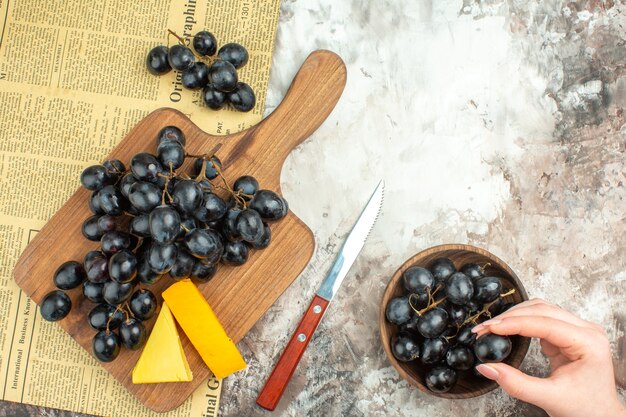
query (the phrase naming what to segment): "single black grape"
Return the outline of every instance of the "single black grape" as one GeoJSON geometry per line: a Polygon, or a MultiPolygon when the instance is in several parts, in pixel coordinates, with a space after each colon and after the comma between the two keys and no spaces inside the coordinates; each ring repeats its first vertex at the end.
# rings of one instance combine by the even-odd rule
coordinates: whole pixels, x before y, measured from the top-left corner
{"type": "Polygon", "coordinates": [[[244,241],[249,242],[253,242],[261,238],[264,232],[264,226],[263,221],[259,213],[251,209],[245,209],[240,212],[235,221],[235,228],[244,241]]]}
{"type": "Polygon", "coordinates": [[[131,170],[135,178],[141,181],[151,182],[154,183],[158,180],[159,176],[163,169],[156,157],[153,154],[145,153],[138,153],[132,157],[130,165],[131,170]]]}
{"type": "Polygon", "coordinates": [[[175,209],[167,205],[163,205],[154,209],[149,216],[149,224],[151,236],[155,242],[168,244],[174,242],[178,235],[181,221],[180,216],[175,209]]]}
{"type": "Polygon", "coordinates": [[[112,331],[107,332],[106,330],[102,330],[95,335],[92,343],[92,347],[94,354],[99,361],[104,362],[110,362],[117,358],[121,347],[119,337],[112,331]]]}
{"type": "Polygon", "coordinates": [[[141,283],[147,285],[151,285],[157,282],[162,276],[162,274],[154,272],[151,267],[148,258],[150,252],[146,252],[139,255],[138,256],[137,277],[141,283]]]}
{"type": "Polygon", "coordinates": [[[91,282],[96,284],[100,284],[105,282],[110,279],[108,271],[108,259],[103,255],[91,259],[86,269],[87,279],[91,282]]]}
{"type": "Polygon", "coordinates": [[[193,180],[180,180],[175,186],[172,195],[173,200],[172,204],[180,213],[191,214],[200,207],[203,201],[203,193],[198,183],[193,180]]]}
{"type": "Polygon", "coordinates": [[[130,350],[137,350],[144,346],[147,339],[147,333],[145,327],[141,321],[135,318],[130,318],[121,323],[119,330],[120,338],[123,345],[130,350]]]}
{"type": "Polygon", "coordinates": [[[462,324],[468,317],[468,313],[464,306],[454,304],[450,304],[445,307],[446,312],[447,311],[450,323],[456,326],[462,324]]]}
{"type": "Polygon", "coordinates": [[[238,82],[234,90],[228,93],[227,94],[227,99],[236,110],[243,112],[247,112],[253,109],[256,103],[256,97],[254,92],[252,88],[247,84],[242,82],[238,82]]]}
{"type": "Polygon", "coordinates": [[[191,66],[195,62],[195,58],[192,51],[187,47],[183,45],[177,44],[169,48],[168,57],[168,62],[172,68],[179,71],[183,71],[191,66]]]}
{"type": "Polygon", "coordinates": [[[477,312],[481,309],[481,304],[473,300],[470,300],[469,302],[465,304],[465,307],[470,315],[471,315],[477,312]]]}
{"type": "Polygon", "coordinates": [[[83,294],[86,298],[92,302],[96,303],[100,303],[104,301],[103,296],[103,291],[104,283],[96,283],[89,281],[85,281],[82,288],[83,294]]]}
{"type": "Polygon", "coordinates": [[[86,168],[81,174],[80,180],[82,185],[89,190],[94,191],[101,190],[104,186],[112,184],[114,182],[114,178],[108,173],[106,168],[102,165],[94,165],[86,168]]]}
{"type": "Polygon", "coordinates": [[[218,261],[222,255],[225,249],[225,247],[218,233],[209,229],[201,229],[197,228],[188,232],[184,238],[184,242],[187,249],[194,257],[205,260],[205,262],[214,263],[218,261]]]}
{"type": "Polygon", "coordinates": [[[57,321],[66,317],[70,312],[72,305],[71,299],[62,291],[58,290],[54,290],[47,294],[42,301],[40,305],[40,313],[43,318],[48,321],[57,321]]]}
{"type": "Polygon", "coordinates": [[[103,253],[107,255],[111,255],[123,249],[133,250],[132,244],[133,240],[131,235],[125,232],[119,231],[112,231],[104,234],[101,239],[101,249],[103,253]]]}
{"type": "Polygon", "coordinates": [[[129,199],[129,195],[132,185],[136,183],[138,181],[130,171],[129,173],[125,174],[122,178],[118,185],[119,188],[123,196],[129,199]]]}
{"type": "Polygon", "coordinates": [[[149,72],[154,75],[161,75],[170,72],[172,68],[168,60],[168,55],[169,49],[165,46],[161,45],[151,49],[147,55],[146,60],[146,66],[149,72]]]}
{"type": "Polygon", "coordinates": [[[418,324],[418,331],[426,338],[434,338],[442,334],[448,324],[449,320],[448,313],[442,308],[437,307],[422,314],[419,319],[418,324]]]}
{"type": "Polygon", "coordinates": [[[248,62],[249,56],[248,51],[241,45],[237,43],[229,43],[224,45],[219,49],[218,54],[219,58],[230,63],[237,69],[241,68],[248,62]]]}
{"type": "Polygon", "coordinates": [[[456,383],[458,378],[457,372],[453,369],[446,366],[437,366],[432,369],[426,374],[425,379],[427,386],[431,391],[441,393],[449,391],[456,383]]]}
{"type": "Polygon", "coordinates": [[[181,79],[182,86],[188,89],[193,90],[201,89],[207,86],[209,82],[209,70],[206,64],[202,62],[196,62],[190,66],[190,67],[183,71],[181,79]]]}
{"type": "Polygon", "coordinates": [[[209,67],[209,77],[211,83],[215,89],[225,92],[231,92],[237,87],[238,77],[235,67],[229,62],[221,60],[217,60],[209,67]]]}
{"type": "Polygon", "coordinates": [[[194,37],[192,43],[194,48],[197,53],[203,56],[212,56],[216,53],[217,47],[217,40],[213,34],[205,30],[197,33],[194,37]]]}
{"type": "Polygon", "coordinates": [[[98,221],[99,217],[94,215],[86,219],[83,224],[82,229],[82,233],[85,238],[92,241],[96,241],[100,240],[104,232],[102,232],[98,226],[98,221]]]}
{"type": "Polygon", "coordinates": [[[129,224],[129,232],[134,235],[138,237],[150,237],[149,220],[149,215],[144,213],[136,216],[132,218],[129,224]]]}
{"type": "Polygon", "coordinates": [[[219,220],[223,218],[228,208],[227,203],[217,195],[209,191],[202,194],[202,203],[198,208],[193,211],[193,216],[198,220],[205,223],[219,220]]]}
{"type": "Polygon", "coordinates": [[[485,276],[484,271],[482,267],[475,263],[467,263],[469,264],[464,264],[460,269],[460,271],[469,277],[474,281],[485,276]]]}
{"type": "Polygon", "coordinates": [[[473,347],[476,358],[480,361],[484,363],[501,362],[507,358],[511,352],[512,348],[511,340],[507,337],[488,333],[478,338],[475,342],[473,347]]]}
{"type": "Polygon", "coordinates": [[[271,230],[268,224],[267,223],[263,223],[263,233],[260,238],[250,243],[251,247],[255,249],[263,249],[269,246],[271,242],[271,230]]]}
{"type": "Polygon", "coordinates": [[[456,346],[448,350],[446,357],[446,362],[451,368],[462,371],[464,370],[468,370],[472,367],[475,360],[474,354],[472,352],[468,347],[460,345],[462,346],[456,346]]]}
{"type": "Polygon", "coordinates": [[[386,308],[386,317],[389,322],[399,325],[401,325],[407,322],[411,319],[411,315],[413,314],[413,310],[409,304],[409,300],[408,296],[398,296],[390,300],[386,308]]]}
{"type": "Polygon", "coordinates": [[[501,292],[502,288],[502,284],[500,279],[496,277],[484,277],[476,280],[474,286],[474,300],[483,303],[487,303],[493,301],[498,298],[501,292]]]}
{"type": "Polygon", "coordinates": [[[425,364],[434,364],[441,361],[445,356],[449,348],[449,344],[447,340],[443,337],[437,337],[439,338],[428,339],[424,339],[420,350],[421,354],[420,359],[425,364]]]}
{"type": "Polygon", "coordinates": [[[407,362],[418,358],[420,353],[420,348],[418,339],[413,335],[407,332],[402,332],[402,331],[392,336],[390,343],[393,356],[398,360],[403,362],[407,362]]]}
{"type": "Polygon", "coordinates": [[[431,265],[430,269],[437,283],[443,282],[456,271],[453,263],[447,258],[438,258],[431,265]]]}
{"type": "Polygon", "coordinates": [[[173,244],[153,242],[150,248],[147,259],[150,267],[152,271],[160,275],[169,272],[175,262],[177,254],[177,247],[173,244]]]}
{"type": "Polygon", "coordinates": [[[224,246],[224,250],[222,255],[221,260],[225,264],[238,266],[243,265],[247,261],[249,254],[249,249],[247,245],[243,242],[234,242],[228,241],[224,246]]]}
{"type": "Polygon", "coordinates": [[[127,210],[129,206],[128,200],[124,197],[119,189],[113,185],[107,185],[101,189],[98,193],[100,204],[100,206],[105,213],[114,216],[119,216],[123,214],[125,210],[127,210]]]}
{"type": "Polygon", "coordinates": [[[131,297],[132,291],[134,287],[134,282],[119,283],[114,281],[109,281],[104,283],[103,292],[103,298],[106,303],[113,305],[118,305],[126,301],[131,297]]]}
{"type": "Polygon", "coordinates": [[[125,317],[123,311],[109,304],[103,303],[94,307],[88,314],[88,321],[92,328],[96,330],[105,330],[108,322],[108,329],[111,330],[117,329],[124,319],[125,317]]]}
{"type": "Polygon", "coordinates": [[[236,192],[242,193],[240,195],[244,200],[249,201],[251,200],[259,189],[259,184],[257,180],[252,176],[246,175],[240,177],[234,182],[233,189],[236,192]]]}
{"type": "Polygon", "coordinates": [[[53,280],[55,285],[62,290],[67,290],[75,288],[82,284],[87,277],[85,269],[81,263],[74,261],[69,261],[62,264],[55,272],[53,280]]]}
{"type": "Polygon", "coordinates": [[[250,202],[249,208],[250,208],[258,212],[265,221],[275,221],[281,219],[287,215],[288,210],[286,202],[282,197],[270,190],[259,190],[250,202]]]}
{"type": "Polygon", "coordinates": [[[237,230],[236,225],[236,220],[241,210],[236,207],[228,209],[222,221],[222,232],[228,241],[237,242],[242,240],[241,236],[237,230]]]}
{"type": "Polygon", "coordinates": [[[207,85],[203,90],[202,96],[205,104],[211,109],[216,110],[223,108],[227,101],[227,94],[217,89],[211,85],[207,85]]]}
{"type": "Polygon", "coordinates": [[[158,145],[157,150],[157,156],[159,160],[163,167],[167,170],[171,169],[174,170],[178,169],[183,164],[185,157],[185,151],[182,145],[177,141],[173,140],[164,141],[158,145]]]}
{"type": "Polygon", "coordinates": [[[161,129],[157,135],[156,142],[157,147],[163,142],[169,140],[173,140],[178,141],[181,145],[186,146],[186,138],[184,134],[181,129],[176,126],[171,125],[165,127],[161,129]]]}
{"type": "MultiPolygon", "coordinates": [[[[209,160],[207,160],[205,171],[205,177],[209,179],[214,179],[219,175],[216,166],[221,170],[222,166],[221,162],[218,157],[214,156],[209,160]]],[[[203,158],[199,158],[194,161],[193,172],[195,176],[199,175],[202,169],[203,162],[203,158]]]]}
{"type": "Polygon", "coordinates": [[[191,278],[195,281],[202,283],[208,282],[215,276],[217,269],[217,264],[206,263],[199,259],[194,263],[194,265],[191,274],[191,278]]]}
{"type": "Polygon", "coordinates": [[[417,266],[410,266],[402,275],[402,277],[405,289],[410,293],[425,294],[432,290],[435,282],[433,275],[427,269],[417,266]]]}
{"type": "Polygon", "coordinates": [[[456,342],[463,345],[470,346],[475,342],[477,337],[476,333],[473,333],[472,330],[474,326],[473,324],[468,324],[461,328],[458,333],[456,337],[456,342]]]}
{"type": "Polygon", "coordinates": [[[158,186],[152,183],[142,181],[138,181],[130,187],[129,196],[130,203],[139,211],[143,213],[148,213],[161,204],[162,192],[158,187],[158,186]]]}
{"type": "Polygon", "coordinates": [[[90,196],[88,201],[88,205],[92,213],[96,215],[104,215],[105,213],[100,204],[99,196],[98,195],[98,191],[94,191],[90,196]]]}
{"type": "Polygon", "coordinates": [[[116,217],[108,214],[105,214],[98,218],[98,222],[97,223],[98,227],[103,233],[113,231],[115,230],[117,226],[117,222],[116,217]]]}
{"type": "Polygon", "coordinates": [[[470,301],[474,292],[474,287],[471,278],[460,272],[455,272],[446,279],[445,293],[448,301],[458,305],[463,305],[470,301]]]}
{"type": "Polygon", "coordinates": [[[119,283],[124,283],[132,281],[135,277],[137,273],[137,260],[134,254],[128,250],[124,249],[117,252],[110,257],[108,269],[110,278],[119,283]]]}
{"type": "Polygon", "coordinates": [[[190,277],[197,258],[191,255],[181,244],[178,248],[178,251],[176,261],[173,266],[169,273],[172,278],[176,280],[180,280],[185,279],[190,277]]]}
{"type": "Polygon", "coordinates": [[[152,292],[146,289],[138,289],[132,295],[129,304],[132,314],[137,318],[142,321],[150,319],[156,312],[158,304],[156,298],[152,292]]]}

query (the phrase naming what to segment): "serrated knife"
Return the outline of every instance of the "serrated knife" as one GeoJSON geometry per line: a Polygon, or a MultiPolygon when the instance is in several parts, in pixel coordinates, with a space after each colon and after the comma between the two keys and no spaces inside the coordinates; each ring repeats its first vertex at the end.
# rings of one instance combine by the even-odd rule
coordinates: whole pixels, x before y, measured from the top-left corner
{"type": "Polygon", "coordinates": [[[367,203],[341,248],[329,272],[323,281],[295,331],[256,400],[258,405],[268,410],[273,411],[277,405],[309,342],[320,322],[327,308],[364,245],[367,238],[378,216],[382,205],[384,188],[384,181],[381,180],[367,203]]]}

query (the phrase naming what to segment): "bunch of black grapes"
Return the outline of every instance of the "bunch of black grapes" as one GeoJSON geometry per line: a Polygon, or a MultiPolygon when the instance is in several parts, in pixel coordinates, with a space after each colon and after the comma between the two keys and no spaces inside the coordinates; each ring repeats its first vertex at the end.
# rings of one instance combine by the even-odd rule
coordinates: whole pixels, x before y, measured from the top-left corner
{"type": "Polygon", "coordinates": [[[402,279],[406,294],[391,299],[386,308],[386,317],[388,321],[398,326],[398,332],[391,337],[390,344],[393,355],[399,361],[408,362],[420,359],[423,364],[431,366],[425,377],[425,385],[434,392],[447,392],[454,386],[461,372],[472,372],[478,376],[482,376],[474,369],[478,364],[488,362],[500,362],[507,358],[512,349],[512,342],[508,337],[491,334],[487,334],[477,339],[471,329],[478,324],[509,309],[514,303],[504,303],[504,297],[513,294],[515,289],[504,293],[501,278],[486,275],[482,267],[473,263],[463,265],[458,273],[452,261],[446,258],[439,258],[433,262],[430,270],[417,266],[411,266],[403,272],[402,279]]]}
{"type": "Polygon", "coordinates": [[[213,110],[221,109],[229,102],[235,110],[247,112],[254,108],[256,101],[255,93],[249,85],[239,81],[237,71],[248,62],[249,55],[247,50],[241,45],[237,43],[227,43],[217,50],[217,41],[214,35],[207,31],[198,32],[193,38],[192,43],[195,53],[185,44],[185,40],[170,31],[180,42],[170,47],[162,45],[156,47],[149,51],[146,60],[146,65],[149,72],[155,75],[165,74],[174,69],[181,72],[181,82],[184,87],[191,90],[203,89],[202,96],[206,105],[213,110]],[[206,59],[206,63],[199,59],[206,59]]]}
{"type": "Polygon", "coordinates": [[[88,202],[93,215],[84,221],[81,231],[88,240],[100,242],[100,249],[87,253],[83,262],[69,261],[60,266],[54,275],[54,283],[58,288],[45,296],[40,307],[42,318],[51,321],[63,319],[71,310],[71,300],[64,291],[81,286],[84,297],[97,305],[89,313],[88,322],[97,332],[93,340],[93,352],[99,360],[107,362],[116,359],[122,345],[130,349],[138,349],[145,343],[147,336],[143,321],[152,317],[157,309],[157,300],[152,292],[142,287],[152,285],[168,274],[174,280],[190,278],[199,283],[207,282],[215,275],[219,263],[238,266],[245,263],[251,250],[268,248],[271,240],[270,222],[278,221],[288,215],[287,201],[273,191],[260,189],[258,181],[252,176],[241,176],[231,187],[222,174],[222,163],[213,152],[203,155],[185,154],[185,136],[179,128],[168,125],[157,134],[157,154],[139,153],[132,157],[129,170],[120,160],[107,160],[102,164],[88,167],[81,174],[81,184],[92,192],[88,202]],[[191,176],[177,171],[187,158],[195,158],[191,176]]]}

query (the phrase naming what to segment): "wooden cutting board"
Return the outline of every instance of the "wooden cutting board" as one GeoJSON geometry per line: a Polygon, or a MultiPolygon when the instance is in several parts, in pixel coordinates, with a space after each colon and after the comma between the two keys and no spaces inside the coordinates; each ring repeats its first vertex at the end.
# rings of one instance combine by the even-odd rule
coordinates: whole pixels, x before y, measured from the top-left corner
{"type": "MultiPolygon", "coordinates": [[[[346,67],[337,55],[329,51],[315,51],[303,63],[284,99],[271,115],[258,124],[244,131],[226,136],[212,136],[202,131],[183,114],[175,110],[166,108],[156,110],[137,124],[107,158],[118,158],[127,165],[133,155],[141,151],[156,152],[155,136],[163,126],[175,125],[181,128],[187,137],[187,153],[198,154],[209,152],[218,142],[223,145],[217,153],[223,164],[224,176],[232,182],[241,175],[254,175],[262,188],[280,191],[280,175],[284,160],[293,148],[300,144],[322,124],[337,103],[346,82],[346,67]]],[[[314,248],[313,233],[291,212],[282,221],[272,224],[272,243],[266,250],[252,251],[248,263],[239,267],[220,265],[216,276],[208,283],[198,285],[230,336],[236,343],[242,338],[301,272],[311,258],[314,248]]],[[[91,215],[87,203],[90,192],[80,187],[36,236],[23,252],[13,272],[17,284],[37,303],[53,288],[53,273],[60,264],[69,260],[82,260],[87,252],[98,248],[98,243],[86,240],[81,233],[82,221],[91,215]]],[[[115,361],[101,364],[149,408],[161,412],[176,409],[211,373],[184,334],[180,332],[185,352],[194,376],[192,382],[133,385],[130,374],[141,352],[124,349],[115,361]]],[[[95,305],[83,297],[80,289],[67,291],[73,302],[72,312],[58,323],[91,354],[94,331],[87,322],[87,314],[95,305]]],[[[174,281],[165,277],[149,288],[158,295],[174,281]]],[[[192,162],[188,160],[182,169],[187,173],[192,162]]],[[[154,318],[145,323],[150,330],[154,323],[154,318]]]]}

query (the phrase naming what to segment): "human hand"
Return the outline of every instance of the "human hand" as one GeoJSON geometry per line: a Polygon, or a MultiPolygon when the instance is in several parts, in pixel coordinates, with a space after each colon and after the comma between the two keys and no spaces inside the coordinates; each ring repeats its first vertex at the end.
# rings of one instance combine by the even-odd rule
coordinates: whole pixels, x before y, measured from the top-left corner
{"type": "Polygon", "coordinates": [[[614,374],[609,341],[603,328],[596,324],[583,320],[564,310],[541,299],[535,299],[518,304],[500,315],[475,326],[473,330],[479,337],[486,333],[492,333],[502,335],[519,335],[539,338],[542,351],[549,359],[551,371],[550,376],[546,378],[531,377],[504,363],[490,363],[477,366],[477,370],[484,376],[497,382],[509,395],[542,408],[552,417],[605,417],[626,416],[626,410],[617,397],[614,374]]]}

